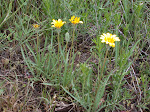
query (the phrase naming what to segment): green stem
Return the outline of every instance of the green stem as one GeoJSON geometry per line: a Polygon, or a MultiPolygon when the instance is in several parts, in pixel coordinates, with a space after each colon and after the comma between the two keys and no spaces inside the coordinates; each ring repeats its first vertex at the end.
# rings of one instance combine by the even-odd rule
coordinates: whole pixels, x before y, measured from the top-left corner
{"type": "MultiPolygon", "coordinates": [[[[100,83],[102,79],[104,69],[106,60],[108,53],[108,49],[107,49],[104,60],[102,69],[101,74],[99,77],[98,82],[98,87],[96,91],[96,95],[95,98],[96,98],[97,94],[98,94],[98,90],[100,87],[100,83]]],[[[99,69],[99,68],[98,67],[98,69],[99,69]]],[[[95,100],[96,100],[96,99],[95,99],[95,100]]]]}
{"type": "Polygon", "coordinates": [[[37,34],[37,53],[39,49],[38,47],[39,45],[39,41],[38,32],[37,34]]]}
{"type": "Polygon", "coordinates": [[[66,56],[64,57],[67,57],[67,51],[68,41],[66,44],[66,56]]]}
{"type": "Polygon", "coordinates": [[[74,35],[75,29],[73,31],[73,35],[71,47],[71,52],[72,52],[74,39],[74,35]]]}
{"type": "Polygon", "coordinates": [[[105,56],[103,65],[100,78],[99,81],[99,85],[100,83],[101,78],[102,79],[104,69],[106,60],[108,53],[108,48],[105,55],[105,56]]]}
{"type": "Polygon", "coordinates": [[[73,33],[72,42],[71,46],[70,55],[69,63],[70,65],[71,58],[72,54],[71,56],[73,47],[74,37],[75,30],[75,26],[74,24],[73,33]]]}
{"type": "Polygon", "coordinates": [[[58,38],[57,36],[58,42],[58,60],[59,58],[59,45],[60,43],[59,38],[59,34],[60,34],[58,30],[58,38]]]}
{"type": "Polygon", "coordinates": [[[40,42],[39,37],[37,32],[37,60],[39,64],[40,59],[40,55],[39,50],[40,42]]]}

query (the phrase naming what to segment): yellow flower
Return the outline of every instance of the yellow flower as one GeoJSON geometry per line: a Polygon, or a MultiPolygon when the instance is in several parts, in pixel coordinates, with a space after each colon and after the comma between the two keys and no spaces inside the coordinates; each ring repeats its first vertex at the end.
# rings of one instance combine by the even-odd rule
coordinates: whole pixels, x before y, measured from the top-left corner
{"type": "Polygon", "coordinates": [[[106,33],[103,33],[103,35],[101,35],[100,39],[102,39],[101,43],[102,41],[102,43],[106,42],[106,44],[108,44],[113,47],[115,47],[115,41],[120,41],[119,37],[116,37],[116,35],[113,35],[109,33],[104,34],[106,33]]]}
{"type": "Polygon", "coordinates": [[[41,25],[35,24],[33,24],[34,29],[35,28],[37,28],[41,25]]]}
{"type": "Polygon", "coordinates": [[[71,23],[75,24],[82,23],[83,25],[83,21],[80,21],[80,17],[78,17],[72,16],[71,19],[68,20],[72,22],[71,23]]]}
{"type": "Polygon", "coordinates": [[[61,19],[55,20],[53,18],[53,22],[50,23],[53,24],[51,27],[61,28],[66,22],[64,20],[64,23],[61,19]]]}

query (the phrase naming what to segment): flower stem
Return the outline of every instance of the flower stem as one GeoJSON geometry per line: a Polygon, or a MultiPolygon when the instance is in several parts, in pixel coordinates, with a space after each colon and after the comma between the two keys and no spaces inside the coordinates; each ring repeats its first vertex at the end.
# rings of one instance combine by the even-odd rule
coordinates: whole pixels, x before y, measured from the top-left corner
{"type": "Polygon", "coordinates": [[[59,45],[60,43],[59,38],[59,34],[60,34],[58,30],[58,38],[57,36],[58,42],[58,60],[59,58],[59,45]]]}
{"type": "Polygon", "coordinates": [[[68,41],[66,44],[66,56],[64,57],[67,57],[67,51],[68,41]]]}
{"type": "Polygon", "coordinates": [[[108,48],[105,55],[104,62],[102,68],[101,74],[99,80],[99,85],[102,78],[105,65],[106,60],[108,53],[108,48]]]}
{"type": "MultiPolygon", "coordinates": [[[[72,40],[72,41],[70,53],[70,57],[69,62],[71,61],[71,58],[72,54],[71,56],[73,47],[74,38],[75,28],[75,24],[73,27],[73,32],[72,37],[73,35],[72,40]]],[[[69,64],[70,64],[71,63],[69,63],[69,64]]]]}
{"type": "MultiPolygon", "coordinates": [[[[102,79],[104,69],[106,60],[108,53],[108,49],[107,49],[104,60],[102,68],[101,75],[99,76],[98,83],[98,88],[96,90],[96,94],[95,98],[96,98],[99,93],[98,94],[98,90],[100,87],[101,86],[100,83],[102,79]]],[[[99,68],[98,67],[98,69],[99,69],[99,68]]],[[[95,99],[95,100],[96,100],[97,99],[95,99]]]]}
{"type": "Polygon", "coordinates": [[[40,55],[39,50],[40,42],[39,37],[37,32],[37,60],[39,63],[40,59],[40,55]]]}

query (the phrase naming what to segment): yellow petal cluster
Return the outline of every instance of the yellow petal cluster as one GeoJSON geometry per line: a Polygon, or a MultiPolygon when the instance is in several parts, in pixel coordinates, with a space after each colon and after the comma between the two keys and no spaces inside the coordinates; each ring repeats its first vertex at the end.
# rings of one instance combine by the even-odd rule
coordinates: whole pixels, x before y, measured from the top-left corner
{"type": "Polygon", "coordinates": [[[33,24],[34,29],[35,28],[37,28],[41,25],[35,24],[33,24]]]}
{"type": "Polygon", "coordinates": [[[72,22],[71,23],[75,24],[82,23],[83,25],[83,21],[80,21],[80,17],[78,17],[72,16],[71,19],[68,20],[72,22]]]}
{"type": "Polygon", "coordinates": [[[59,29],[60,28],[66,23],[64,20],[64,23],[61,19],[55,20],[53,18],[53,22],[50,23],[53,24],[51,27],[55,27],[59,29]]]}
{"type": "Polygon", "coordinates": [[[109,46],[115,47],[115,41],[120,41],[119,37],[118,37],[115,35],[109,34],[111,33],[105,33],[107,34],[103,33],[103,35],[101,35],[100,39],[102,39],[101,43],[102,41],[102,43],[106,42],[104,43],[109,44],[109,46]]]}

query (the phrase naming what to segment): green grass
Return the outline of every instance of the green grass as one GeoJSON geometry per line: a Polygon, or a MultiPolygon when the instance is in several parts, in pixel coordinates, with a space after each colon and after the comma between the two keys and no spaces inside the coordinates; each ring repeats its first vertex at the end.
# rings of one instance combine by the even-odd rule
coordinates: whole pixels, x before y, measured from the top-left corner
{"type": "Polygon", "coordinates": [[[0,1],[0,11],[1,15],[0,22],[0,68],[0,111],[16,111],[25,112],[30,110],[35,111],[48,111],[52,112],[57,110],[59,103],[63,102],[72,106],[72,111],[98,112],[135,111],[150,111],[150,47],[150,18],[149,14],[150,10],[150,2],[145,0],[141,1],[135,0],[122,0],[124,1],[116,0],[85,0],[83,3],[83,0],[44,0],[40,1],[32,0],[9,0],[5,1],[0,1]],[[101,42],[100,35],[107,32],[115,34],[120,38],[120,42],[116,42],[115,49],[101,42]],[[60,41],[59,46],[59,55],[58,50],[57,33],[56,29],[51,27],[52,19],[61,19],[66,22],[62,27],[59,37],[60,41]],[[74,15],[78,17],[85,23],[77,25],[76,29],[73,34],[74,29],[69,19],[74,15]],[[40,24],[39,28],[35,29],[31,24],[40,24]],[[72,38],[74,36],[74,47],[71,51],[72,38]]]}

